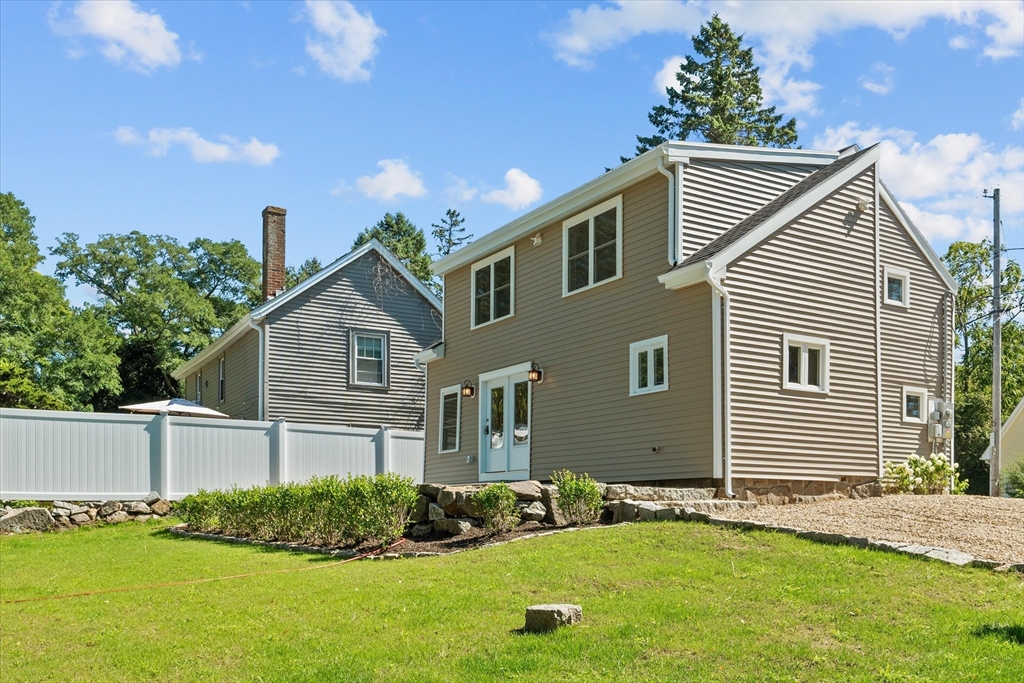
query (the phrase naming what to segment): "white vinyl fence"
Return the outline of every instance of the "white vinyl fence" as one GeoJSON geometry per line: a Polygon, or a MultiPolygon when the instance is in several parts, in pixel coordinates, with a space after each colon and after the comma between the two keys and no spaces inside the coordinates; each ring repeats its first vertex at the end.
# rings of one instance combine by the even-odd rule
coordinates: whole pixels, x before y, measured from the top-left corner
{"type": "Polygon", "coordinates": [[[296,423],[250,421],[154,415],[109,414],[10,409],[0,409],[0,499],[57,500],[139,499],[154,489],[167,499],[179,499],[200,489],[225,489],[308,479],[314,475],[352,475],[395,472],[423,482],[424,433],[387,428],[367,429],[296,423]]]}

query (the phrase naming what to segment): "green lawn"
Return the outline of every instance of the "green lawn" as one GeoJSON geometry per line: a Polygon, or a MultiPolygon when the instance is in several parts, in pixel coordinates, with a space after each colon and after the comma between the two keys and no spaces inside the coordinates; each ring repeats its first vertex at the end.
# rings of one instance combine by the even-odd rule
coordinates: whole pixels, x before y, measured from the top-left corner
{"type": "MultiPolygon", "coordinates": [[[[477,681],[482,680],[737,681],[852,680],[875,681],[1020,681],[1024,667],[1024,577],[960,568],[852,547],[827,547],[785,535],[728,530],[699,524],[666,522],[608,528],[558,535],[439,558],[351,563],[313,571],[275,574],[210,583],[0,606],[0,681],[190,681],[194,680],[291,681],[477,681]],[[520,634],[526,605],[545,602],[576,602],[584,607],[583,625],[542,636],[520,634]]],[[[7,600],[312,565],[332,561],[321,557],[172,537],[156,525],[126,525],[0,539],[0,598],[7,600]]]]}

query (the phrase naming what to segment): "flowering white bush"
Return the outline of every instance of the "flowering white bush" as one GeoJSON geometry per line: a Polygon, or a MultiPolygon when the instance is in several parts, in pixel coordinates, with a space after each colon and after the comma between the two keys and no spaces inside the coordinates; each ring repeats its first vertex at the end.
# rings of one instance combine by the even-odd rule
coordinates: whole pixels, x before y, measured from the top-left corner
{"type": "Polygon", "coordinates": [[[950,464],[945,455],[937,454],[922,456],[911,454],[905,463],[885,462],[883,484],[887,493],[937,494],[949,492],[952,481],[952,493],[962,493],[966,490],[967,482],[960,479],[957,473],[958,464],[950,464]]]}

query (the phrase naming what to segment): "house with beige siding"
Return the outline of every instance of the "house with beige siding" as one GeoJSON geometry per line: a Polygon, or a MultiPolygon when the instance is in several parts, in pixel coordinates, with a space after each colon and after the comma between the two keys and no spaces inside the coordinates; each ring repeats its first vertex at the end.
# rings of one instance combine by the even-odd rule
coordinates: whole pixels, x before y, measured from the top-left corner
{"type": "Polygon", "coordinates": [[[450,483],[547,478],[563,467],[608,482],[720,485],[731,491],[779,482],[804,484],[795,490],[820,492],[879,478],[885,460],[902,461],[912,453],[951,452],[950,415],[943,411],[952,400],[954,280],[880,178],[878,147],[832,151],[769,149],[669,141],[500,228],[434,264],[445,285],[443,340],[417,357],[427,368],[425,480],[450,483]]]}
{"type": "Polygon", "coordinates": [[[290,289],[285,289],[284,246],[285,210],[269,206],[264,212],[264,303],[251,311],[216,341],[173,373],[183,385],[185,398],[243,420],[277,420],[374,428],[385,426],[413,430],[423,429],[425,375],[414,362],[414,356],[441,337],[440,299],[377,240],[371,240],[290,289]]]}
{"type": "MultiPolygon", "coordinates": [[[[1006,473],[1024,463],[1024,399],[1022,399],[1003,424],[1000,433],[1000,456],[999,461],[1003,484],[1005,487],[1006,473]]],[[[981,457],[984,462],[991,462],[992,456],[992,444],[990,443],[981,457]]]]}

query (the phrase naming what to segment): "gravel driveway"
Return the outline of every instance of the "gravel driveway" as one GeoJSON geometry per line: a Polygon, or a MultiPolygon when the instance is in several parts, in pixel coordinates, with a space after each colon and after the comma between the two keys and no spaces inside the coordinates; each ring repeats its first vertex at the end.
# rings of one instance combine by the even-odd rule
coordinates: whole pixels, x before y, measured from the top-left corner
{"type": "Polygon", "coordinates": [[[977,496],[938,495],[934,496],[893,495],[859,500],[840,499],[788,505],[761,505],[752,510],[716,514],[716,516],[748,520],[819,531],[959,550],[978,558],[1013,563],[1024,563],[1024,499],[994,498],[977,496]]]}

